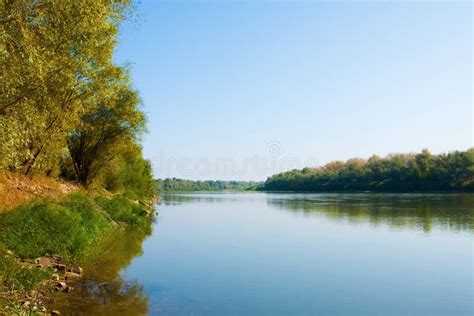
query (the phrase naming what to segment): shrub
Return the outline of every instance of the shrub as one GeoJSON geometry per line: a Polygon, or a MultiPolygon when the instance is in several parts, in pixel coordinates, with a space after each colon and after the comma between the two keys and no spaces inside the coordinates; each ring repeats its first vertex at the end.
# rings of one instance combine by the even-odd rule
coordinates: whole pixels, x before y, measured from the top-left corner
{"type": "Polygon", "coordinates": [[[102,209],[115,221],[121,222],[134,225],[142,225],[147,222],[146,215],[146,211],[140,205],[136,205],[132,203],[129,199],[123,196],[115,196],[110,199],[103,197],[97,197],[96,200],[102,209]]]}

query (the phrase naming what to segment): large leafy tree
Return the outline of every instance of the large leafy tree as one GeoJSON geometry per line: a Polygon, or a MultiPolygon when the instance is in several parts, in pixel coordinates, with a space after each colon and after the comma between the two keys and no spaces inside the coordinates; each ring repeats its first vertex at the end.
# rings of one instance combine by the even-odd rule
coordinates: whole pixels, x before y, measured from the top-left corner
{"type": "Polygon", "coordinates": [[[134,147],[138,137],[145,127],[145,117],[138,107],[140,101],[137,92],[130,88],[128,77],[124,75],[122,79],[115,82],[111,82],[108,87],[112,94],[97,94],[89,100],[88,106],[92,109],[83,115],[77,128],[68,137],[68,147],[77,180],[84,186],[88,187],[101,173],[105,169],[117,158],[134,147]]]}
{"type": "Polygon", "coordinates": [[[67,135],[78,125],[81,117],[90,110],[88,106],[96,95],[109,93],[107,81],[121,75],[112,62],[112,53],[115,46],[118,23],[124,11],[130,3],[126,0],[77,0],[73,1],[51,0],[5,0],[0,2],[0,92],[0,166],[20,170],[27,174],[35,170],[45,171],[51,169],[60,155],[65,153],[67,135]]]}

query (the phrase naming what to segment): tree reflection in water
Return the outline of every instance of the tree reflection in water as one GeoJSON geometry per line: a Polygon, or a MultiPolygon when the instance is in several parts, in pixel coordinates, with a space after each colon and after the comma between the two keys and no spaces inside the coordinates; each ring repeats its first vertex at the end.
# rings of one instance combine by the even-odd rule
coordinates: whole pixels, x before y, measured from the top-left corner
{"type": "Polygon", "coordinates": [[[74,288],[72,292],[54,294],[50,309],[56,309],[67,315],[146,315],[148,311],[148,297],[139,283],[123,279],[119,274],[121,270],[128,266],[135,257],[142,255],[142,242],[151,233],[151,229],[135,228],[124,230],[113,236],[113,240],[104,249],[100,256],[84,266],[84,278],[71,284],[74,288]]]}
{"type": "Polygon", "coordinates": [[[384,225],[394,228],[410,228],[430,232],[433,226],[439,229],[457,231],[474,231],[474,194],[368,194],[268,194],[267,199],[268,205],[285,210],[303,214],[309,216],[323,216],[332,220],[341,221],[346,221],[350,223],[369,223],[375,226],[384,225]]]}

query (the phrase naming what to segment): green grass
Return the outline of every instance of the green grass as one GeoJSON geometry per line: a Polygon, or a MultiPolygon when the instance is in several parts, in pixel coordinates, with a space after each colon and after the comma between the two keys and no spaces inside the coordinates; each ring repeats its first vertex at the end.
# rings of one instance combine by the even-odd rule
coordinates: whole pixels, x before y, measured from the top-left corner
{"type": "Polygon", "coordinates": [[[21,263],[14,257],[6,252],[5,248],[0,243],[0,292],[15,291],[29,290],[42,281],[48,279],[51,275],[52,271],[48,270],[41,270],[28,267],[21,263]]]}
{"type": "Polygon", "coordinates": [[[23,258],[33,258],[48,254],[57,254],[69,261],[80,261],[89,251],[97,241],[112,228],[112,222],[108,220],[86,196],[75,195],[70,197],[63,203],[48,201],[35,202],[18,208],[13,211],[4,214],[2,221],[1,241],[16,254],[23,258]]]}
{"type": "Polygon", "coordinates": [[[101,250],[113,237],[119,226],[132,226],[150,227],[151,221],[143,207],[122,196],[116,196],[109,198],[102,196],[92,197],[82,193],[73,193],[61,201],[49,200],[44,200],[32,202],[7,212],[0,212],[0,292],[29,290],[42,281],[50,277],[51,271],[32,268],[22,262],[17,258],[32,259],[49,254],[53,254],[61,256],[67,264],[85,264],[99,255],[101,250]],[[8,254],[7,249],[11,250],[15,255],[8,254]]]}
{"type": "Polygon", "coordinates": [[[143,208],[122,197],[114,197],[110,199],[105,197],[91,197],[84,194],[74,193],[61,202],[48,200],[33,202],[6,213],[0,214],[0,242],[21,258],[35,258],[47,254],[55,254],[70,262],[79,263],[85,260],[95,250],[100,243],[113,233],[118,223],[138,225],[146,225],[149,221],[143,208]]]}
{"type": "Polygon", "coordinates": [[[140,205],[135,204],[130,202],[126,197],[122,196],[115,196],[110,199],[103,197],[97,197],[96,200],[97,204],[115,221],[129,224],[134,225],[143,225],[148,222],[146,210],[140,205]]]}
{"type": "Polygon", "coordinates": [[[61,201],[47,200],[32,202],[8,212],[0,212],[0,292],[21,291],[31,290],[36,285],[50,278],[52,271],[48,269],[37,269],[17,259],[32,259],[49,254],[53,254],[61,256],[67,264],[86,264],[98,256],[102,248],[114,235],[120,225],[125,226],[137,226],[150,228],[151,223],[146,211],[141,205],[137,204],[122,196],[116,196],[109,198],[102,196],[93,197],[80,193],[73,193],[61,201]],[[12,251],[13,255],[8,253],[7,249],[12,251]]]}

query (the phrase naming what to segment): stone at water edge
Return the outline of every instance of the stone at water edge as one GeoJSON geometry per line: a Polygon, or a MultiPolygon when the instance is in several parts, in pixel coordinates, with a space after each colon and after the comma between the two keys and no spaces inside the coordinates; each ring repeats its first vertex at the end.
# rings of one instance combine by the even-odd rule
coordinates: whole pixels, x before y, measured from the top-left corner
{"type": "Polygon", "coordinates": [[[44,267],[48,267],[53,265],[53,260],[51,258],[47,257],[40,257],[34,260],[37,265],[42,265],[44,267]]]}
{"type": "Polygon", "coordinates": [[[65,272],[66,270],[66,265],[62,264],[57,264],[56,267],[58,271],[65,272]]]}
{"type": "Polygon", "coordinates": [[[56,286],[56,289],[59,291],[63,291],[67,288],[67,284],[64,282],[58,282],[56,286]]]}
{"type": "Polygon", "coordinates": [[[80,267],[76,267],[78,268],[73,269],[73,272],[78,274],[81,275],[82,275],[83,269],[80,267]]]}
{"type": "Polygon", "coordinates": [[[65,272],[65,279],[68,280],[72,280],[77,279],[81,277],[80,275],[74,272],[65,272]]]}

